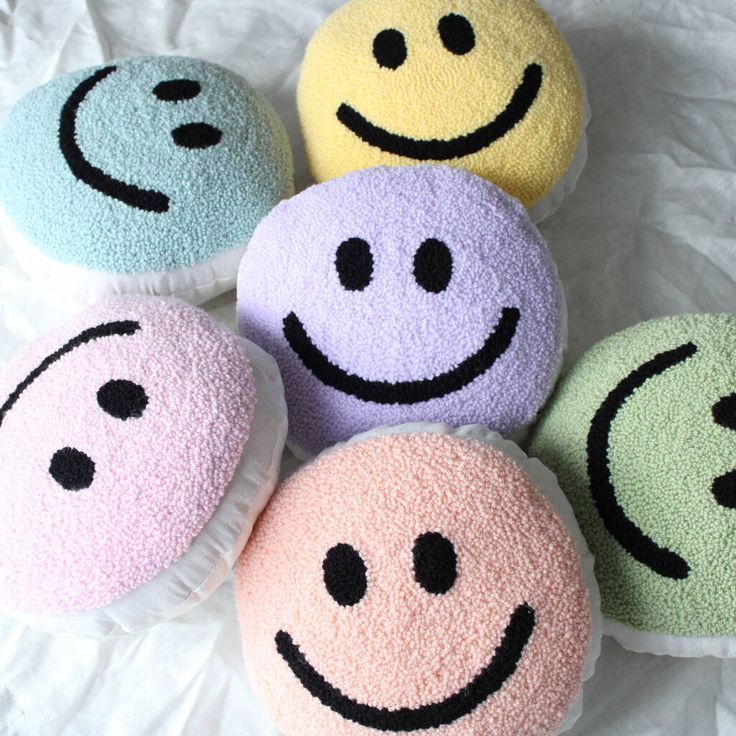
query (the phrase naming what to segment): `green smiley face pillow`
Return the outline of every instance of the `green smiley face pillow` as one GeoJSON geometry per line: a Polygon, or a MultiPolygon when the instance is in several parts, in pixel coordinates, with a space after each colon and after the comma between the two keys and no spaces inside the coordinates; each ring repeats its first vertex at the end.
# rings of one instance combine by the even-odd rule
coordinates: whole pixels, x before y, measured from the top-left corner
{"type": "Polygon", "coordinates": [[[562,382],[532,436],[531,452],[554,471],[571,503],[595,560],[608,633],[631,650],[678,656],[736,657],[736,315],[700,315],[669,317],[646,322],[605,339],[583,356],[562,382]]]}

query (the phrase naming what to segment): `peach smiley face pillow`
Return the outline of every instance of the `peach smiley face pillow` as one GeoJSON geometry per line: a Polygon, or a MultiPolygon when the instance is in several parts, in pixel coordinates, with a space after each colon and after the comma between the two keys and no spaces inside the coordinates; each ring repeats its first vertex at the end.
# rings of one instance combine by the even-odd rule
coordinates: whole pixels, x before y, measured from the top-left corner
{"type": "Polygon", "coordinates": [[[236,590],[247,672],[256,693],[284,736],[367,736],[372,733],[436,733],[445,736],[530,735],[552,734],[568,728],[580,712],[582,683],[592,672],[600,641],[598,598],[590,557],[553,476],[537,461],[529,461],[514,444],[478,426],[453,430],[446,425],[416,424],[369,432],[323,453],[284,482],[263,514],[236,569],[236,590]]]}
{"type": "Polygon", "coordinates": [[[69,323],[29,344],[11,363],[0,378],[0,606],[46,631],[92,636],[139,631],[177,615],[206,598],[222,582],[245,544],[254,522],[274,488],[286,432],[283,390],[276,365],[264,352],[220,326],[204,312],[177,300],[138,296],[113,298],[85,311],[69,323]]]}

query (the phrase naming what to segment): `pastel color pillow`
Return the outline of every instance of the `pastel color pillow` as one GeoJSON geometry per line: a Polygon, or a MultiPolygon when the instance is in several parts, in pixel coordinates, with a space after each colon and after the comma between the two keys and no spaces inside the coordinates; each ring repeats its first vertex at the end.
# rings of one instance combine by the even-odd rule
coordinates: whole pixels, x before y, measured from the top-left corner
{"type": "Polygon", "coordinates": [[[701,314],[668,317],[641,323],[600,342],[581,357],[561,383],[535,430],[530,452],[554,470],[573,507],[595,559],[607,630],[627,649],[678,656],[736,656],[736,614],[733,603],[736,586],[736,572],[732,563],[736,552],[736,372],[732,353],[736,338],[736,316],[701,314]]]}
{"type": "Polygon", "coordinates": [[[316,181],[330,180],[351,171],[381,165],[407,165],[425,162],[446,163],[487,178],[524,202],[537,222],[551,214],[574,188],[588,155],[585,128],[590,117],[584,86],[570,49],[545,12],[532,0],[402,0],[352,0],[340,6],[315,33],[306,51],[298,87],[298,105],[309,164],[316,181]]]}
{"type": "Polygon", "coordinates": [[[238,286],[238,316],[241,333],[274,356],[283,374],[290,417],[290,440],[298,448],[313,453],[375,426],[413,421],[447,421],[454,425],[480,422],[507,436],[520,432],[533,420],[552,388],[560,365],[565,338],[566,314],[562,286],[546,244],[518,202],[481,178],[449,167],[423,166],[364,170],[308,189],[275,208],[258,227],[240,267],[238,286]]]}
{"type": "Polygon", "coordinates": [[[70,323],[31,343],[0,376],[0,464],[4,471],[0,487],[0,605],[50,631],[99,636],[141,629],[182,612],[211,593],[222,581],[247,540],[254,521],[273,490],[286,432],[283,392],[276,367],[263,352],[232,334],[203,312],[176,300],[140,296],[112,298],[86,311],[70,323]]]}
{"type": "Polygon", "coordinates": [[[493,734],[553,734],[570,726],[579,713],[582,681],[591,675],[601,639],[592,562],[553,476],[536,461],[529,461],[515,445],[478,426],[455,431],[446,425],[418,424],[371,432],[326,452],[284,482],[258,522],[250,542],[236,568],[236,592],[247,674],[258,697],[284,736],[360,735],[377,731],[434,733],[469,736],[493,734]]]}
{"type": "Polygon", "coordinates": [[[176,295],[198,304],[234,286],[238,262],[257,223],[280,200],[293,192],[292,158],[286,131],[266,99],[239,76],[215,64],[187,57],[161,56],[127,59],[65,75],[30,92],[10,110],[0,129],[0,199],[3,233],[27,271],[43,285],[88,304],[112,293],[176,295]]]}

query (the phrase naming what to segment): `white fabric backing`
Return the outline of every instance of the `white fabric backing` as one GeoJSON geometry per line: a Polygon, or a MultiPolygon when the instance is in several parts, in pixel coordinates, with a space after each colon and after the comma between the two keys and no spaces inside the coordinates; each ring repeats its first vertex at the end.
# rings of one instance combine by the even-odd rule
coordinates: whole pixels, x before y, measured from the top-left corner
{"type": "Polygon", "coordinates": [[[131,274],[102,272],[52,259],[28,241],[18,230],[0,206],[0,235],[13,250],[18,261],[31,279],[32,287],[42,294],[55,293],[69,302],[70,307],[79,310],[91,305],[104,298],[120,294],[134,294],[168,296],[177,297],[193,304],[198,305],[234,288],[236,284],[238,267],[247,247],[247,243],[219,253],[210,259],[189,266],[160,272],[144,272],[131,274]]]}

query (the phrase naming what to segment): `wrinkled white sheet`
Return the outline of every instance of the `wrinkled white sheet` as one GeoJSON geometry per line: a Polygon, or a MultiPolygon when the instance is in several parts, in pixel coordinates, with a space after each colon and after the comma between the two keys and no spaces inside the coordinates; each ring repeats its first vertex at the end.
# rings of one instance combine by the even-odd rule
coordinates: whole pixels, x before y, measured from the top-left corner
{"type": "MultiPolygon", "coordinates": [[[[590,129],[590,159],[575,193],[541,229],[550,242],[567,289],[570,311],[571,360],[598,338],[648,317],[687,311],[736,311],[736,3],[732,0],[544,0],[569,39],[587,80],[593,117],[590,129]]],[[[249,696],[240,657],[230,584],[199,608],[148,633],[99,643],[49,637],[0,616],[0,732],[2,736],[107,734],[111,735],[276,736],[249,696]]],[[[294,103],[298,66],[308,37],[338,0],[0,0],[0,113],[28,89],[58,74],[118,57],[170,51],[201,56],[240,71],[267,94],[286,123],[297,150],[298,184],[307,183],[294,103]]],[[[686,660],[630,654],[606,639],[596,674],[586,687],[583,716],[570,733],[579,736],[705,736],[736,733],[736,663],[712,659],[686,660]]],[[[66,317],[51,295],[33,296],[7,249],[0,243],[0,365],[23,343],[66,317]]],[[[232,296],[210,306],[215,315],[233,325],[232,296]]]]}

